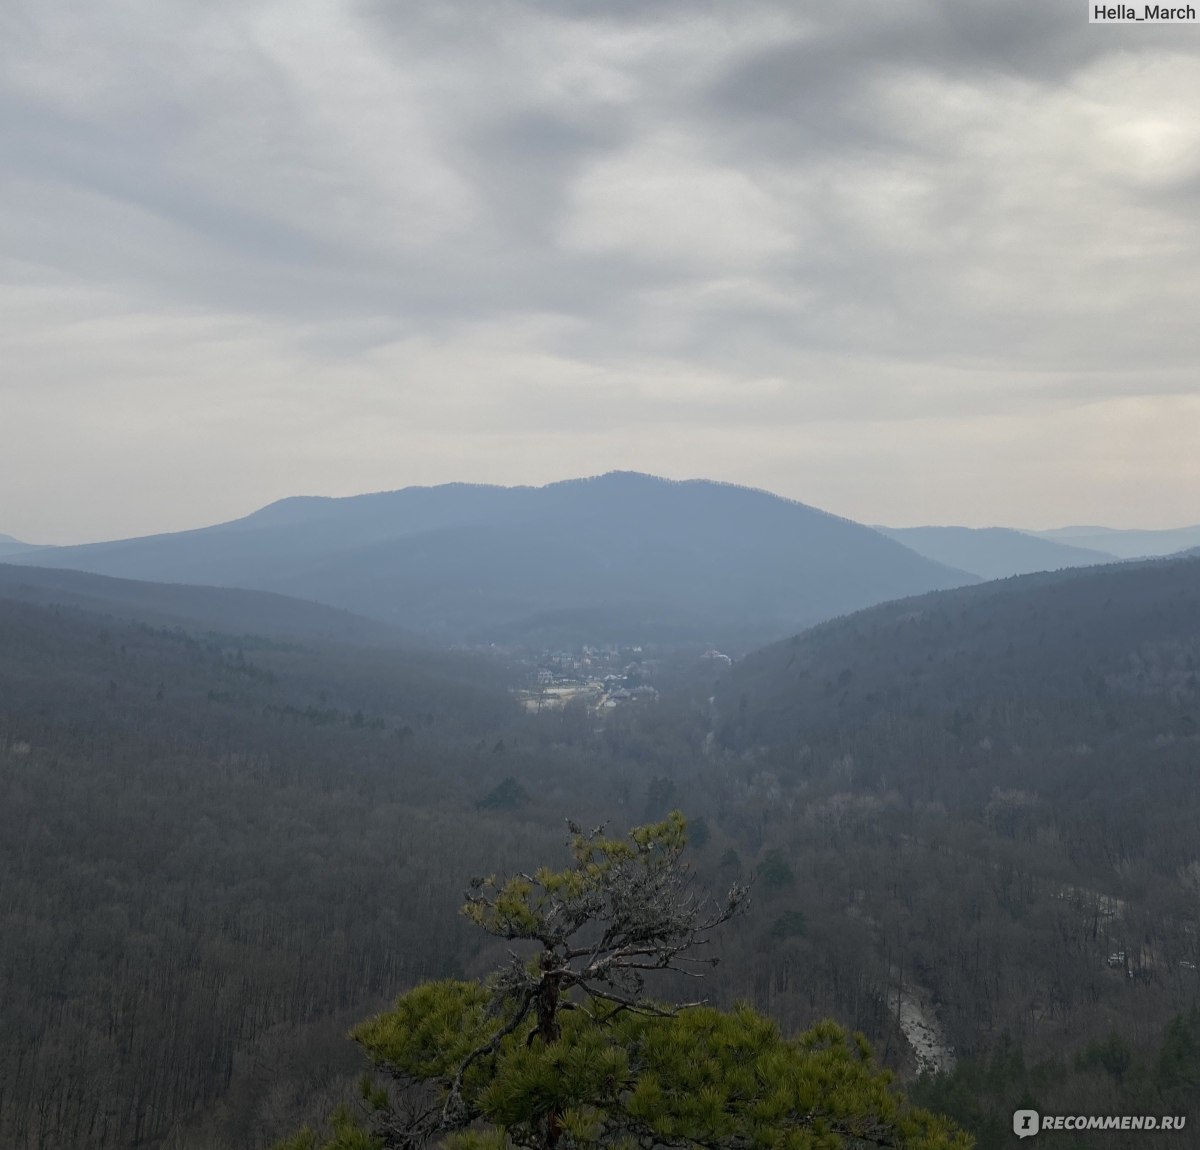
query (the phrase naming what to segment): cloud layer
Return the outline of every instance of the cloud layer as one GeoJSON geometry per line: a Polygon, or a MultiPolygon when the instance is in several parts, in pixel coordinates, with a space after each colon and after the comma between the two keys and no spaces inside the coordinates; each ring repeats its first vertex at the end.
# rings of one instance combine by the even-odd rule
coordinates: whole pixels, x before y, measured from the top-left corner
{"type": "Polygon", "coordinates": [[[38,541],[73,541],[195,526],[298,492],[338,494],[452,480],[538,482],[619,467],[753,483],[867,521],[1050,524],[1080,520],[1156,527],[1199,520],[1200,227],[1200,50],[1195,27],[1088,26],[1084,5],[1060,0],[896,0],[892,3],[447,3],[227,0],[17,0],[0,10],[0,430],[0,530],[38,541]]]}

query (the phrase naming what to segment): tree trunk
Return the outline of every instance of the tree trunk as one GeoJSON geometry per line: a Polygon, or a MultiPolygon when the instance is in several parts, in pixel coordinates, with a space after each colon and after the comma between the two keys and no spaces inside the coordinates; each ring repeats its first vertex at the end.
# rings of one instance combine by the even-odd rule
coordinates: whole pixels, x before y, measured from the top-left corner
{"type": "MultiPolygon", "coordinates": [[[[541,959],[542,975],[536,999],[537,1021],[536,1035],[548,1046],[557,1042],[561,1033],[557,1020],[559,1004],[561,976],[553,971],[558,964],[552,952],[546,952],[541,959]]],[[[545,1150],[555,1150],[561,1139],[563,1128],[561,1113],[558,1108],[552,1108],[546,1114],[542,1144],[545,1150]]]]}

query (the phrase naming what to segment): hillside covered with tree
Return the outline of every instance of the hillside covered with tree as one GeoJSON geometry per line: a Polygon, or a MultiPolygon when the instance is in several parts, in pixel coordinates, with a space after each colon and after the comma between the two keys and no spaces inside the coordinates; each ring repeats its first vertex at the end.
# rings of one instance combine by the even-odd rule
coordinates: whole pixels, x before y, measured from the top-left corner
{"type": "MultiPolygon", "coordinates": [[[[822,840],[843,855],[845,877],[823,876],[839,884],[848,914],[875,924],[888,946],[908,951],[908,976],[926,989],[964,1062],[957,1087],[1015,1104],[1022,1095],[1070,1101],[1074,1112],[1108,1111],[1115,1077],[1128,1107],[1162,1104],[1170,1077],[1164,1052],[1172,1019],[1193,1008],[1198,996],[1200,794],[1196,786],[1200,747],[1200,564],[1193,560],[1118,566],[1021,578],[889,604],[826,624],[747,658],[719,684],[711,717],[715,760],[741,766],[747,786],[786,810],[782,819],[764,811],[791,862],[818,852],[822,840]],[[881,898],[875,885],[886,872],[895,898],[881,898]],[[1102,1053],[1115,1041],[1121,1058],[1102,1053]]],[[[948,1094],[926,1095],[946,1109],[948,1094]]]]}
{"type": "Polygon", "coordinates": [[[1194,1087],[1192,1009],[1197,999],[1195,649],[1200,633],[1195,562],[1068,572],[940,593],[839,619],[720,670],[686,655],[657,699],[597,714],[582,702],[536,715],[517,707],[504,660],[425,650],[399,641],[348,645],[309,635],[254,635],[219,621],[167,625],[75,603],[0,598],[0,1014],[0,1143],[12,1146],[253,1150],[353,1099],[359,1064],[346,1029],[425,980],[474,980],[503,963],[506,948],[449,914],[471,876],[512,870],[558,851],[564,818],[624,828],[683,809],[699,891],[751,884],[751,911],[715,940],[705,992],[715,1010],[747,1002],[790,1036],[828,1019],[865,1036],[921,1103],[950,1114],[995,1146],[995,1109],[1032,1096],[1046,1109],[1107,1108],[1116,1083],[1129,1105],[1180,1105],[1194,1087]]]}

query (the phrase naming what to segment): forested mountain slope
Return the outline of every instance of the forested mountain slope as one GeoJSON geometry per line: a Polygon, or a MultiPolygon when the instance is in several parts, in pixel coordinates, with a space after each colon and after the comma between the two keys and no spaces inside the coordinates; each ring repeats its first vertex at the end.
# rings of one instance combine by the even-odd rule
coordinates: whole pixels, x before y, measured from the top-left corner
{"type": "Polygon", "coordinates": [[[633,616],[647,639],[758,643],[818,620],[890,598],[976,581],[974,577],[930,561],[866,527],[763,492],[705,481],[678,483],[626,472],[533,489],[448,485],[340,499],[288,499],[235,522],[191,532],[39,552],[40,566],[67,567],[136,579],[261,588],[326,603],[443,638],[488,640],[499,634],[512,639],[544,627],[548,615],[562,634],[579,642],[606,641],[633,616]]]}
{"type": "MultiPolygon", "coordinates": [[[[421,920],[432,887],[460,885],[466,868],[490,866],[505,850],[478,825],[470,838],[452,834],[455,809],[470,809],[495,779],[464,782],[459,768],[485,756],[481,737],[506,723],[514,708],[493,668],[448,655],[295,643],[153,627],[78,610],[0,597],[0,1058],[0,1146],[156,1148],[192,1120],[206,1125],[195,1146],[223,1145],[226,1126],[237,1145],[261,1145],[253,1116],[264,1063],[274,1060],[280,1079],[273,1107],[284,1106],[283,1091],[320,1093],[323,1074],[349,1058],[341,1010],[356,1015],[409,979],[447,972],[468,957],[452,914],[421,920]],[[450,834],[454,857],[430,846],[450,834]],[[303,1050],[295,1074],[278,1069],[303,1050]]],[[[505,833],[516,843],[529,837],[512,826],[505,833]]]]}
{"type": "Polygon", "coordinates": [[[1200,1037],[1200,1019],[1169,1021],[1195,1005],[1200,989],[1200,559],[1118,565],[1018,578],[891,603],[825,624],[745,658],[716,687],[709,754],[714,791],[723,770],[739,782],[750,807],[736,808],[737,783],[725,784],[726,829],[757,808],[765,836],[794,870],[820,876],[824,917],[840,902],[848,931],[869,922],[877,946],[892,954],[892,1005],[910,978],[967,1060],[953,1077],[922,1092],[922,1099],[980,1131],[983,1147],[1006,1145],[1012,1134],[1000,1118],[1033,1099],[1045,1110],[1064,1113],[1179,1112],[1200,1103],[1200,1064],[1177,1076],[1172,1066],[1200,1037]]]}
{"type": "Polygon", "coordinates": [[[1195,788],[1200,731],[1200,561],[1184,559],[1030,576],[885,605],[822,626],[745,659],[720,686],[717,727],[721,741],[732,747],[764,746],[786,757],[798,747],[841,747],[855,758],[855,775],[864,785],[896,788],[908,798],[945,803],[955,810],[982,811],[999,787],[1038,796],[1018,812],[1022,821],[1051,823],[1096,865],[1135,855],[1166,875],[1200,858],[1200,795],[1195,788]],[[1104,828],[1119,822],[1120,836],[1110,838],[1104,828]]]}
{"type": "Polygon", "coordinates": [[[163,584],[102,576],[87,572],[0,563],[0,598],[48,606],[62,606],[162,626],[206,627],[230,636],[248,633],[365,644],[412,643],[411,635],[347,611],[272,593],[232,588],[163,584]]]}
{"type": "MultiPolygon", "coordinates": [[[[1150,737],[1162,748],[1191,745],[1200,731],[1200,562],[1185,558],[1025,576],[886,604],[820,626],[749,656],[724,679],[718,698],[720,738],[730,746],[784,746],[803,739],[850,737],[867,741],[875,728],[937,730],[945,754],[966,750],[976,765],[989,764],[978,784],[1021,769],[1022,755],[1034,748],[1076,751],[1083,742],[1093,751],[1150,737]],[[988,742],[986,758],[978,758],[980,741],[988,742]]],[[[934,786],[925,756],[911,763],[903,777],[913,788],[928,791],[934,786]]],[[[1076,776],[1094,776],[1093,768],[1065,771],[1063,786],[1082,786],[1076,776]]],[[[1042,788],[1052,781],[1043,763],[1029,768],[1042,788]]],[[[972,772],[960,768],[958,789],[967,795],[972,772]]]]}
{"type": "Polygon", "coordinates": [[[1006,528],[970,528],[954,526],[924,526],[908,528],[876,527],[880,532],[932,560],[970,572],[984,579],[998,579],[1020,574],[1109,563],[1116,561],[1116,556],[1105,551],[1070,545],[1006,528]]]}

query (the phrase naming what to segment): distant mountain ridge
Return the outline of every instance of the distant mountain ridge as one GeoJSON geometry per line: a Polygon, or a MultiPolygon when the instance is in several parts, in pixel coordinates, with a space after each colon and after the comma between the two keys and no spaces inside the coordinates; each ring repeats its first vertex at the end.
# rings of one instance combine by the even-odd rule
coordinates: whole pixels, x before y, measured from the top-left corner
{"type": "Polygon", "coordinates": [[[21,541],[9,535],[0,533],[0,559],[11,555],[43,549],[38,546],[21,541]]]}
{"type": "Polygon", "coordinates": [[[1071,526],[1027,533],[1055,542],[1075,547],[1091,548],[1110,552],[1123,560],[1166,556],[1200,546],[1200,525],[1186,527],[1169,529],[1119,529],[1096,526],[1071,526]]]}
{"type": "Polygon", "coordinates": [[[519,641],[524,628],[540,628],[552,616],[556,635],[602,640],[597,619],[638,617],[650,640],[656,630],[677,640],[762,643],[811,623],[891,598],[976,582],[976,576],[936,563],[860,524],[766,492],[704,480],[671,481],[631,472],[616,472],[532,488],[453,484],[341,498],[297,497],[272,504],[239,520],[190,532],[43,550],[30,562],[134,579],[235,586],[272,591],[340,607],[447,640],[519,641]]]}
{"type": "Polygon", "coordinates": [[[876,527],[879,531],[930,559],[970,572],[984,579],[996,579],[1036,572],[1117,562],[1117,554],[1093,548],[1073,545],[1009,528],[971,528],[955,526],[923,526],[908,528],[876,527]]]}

